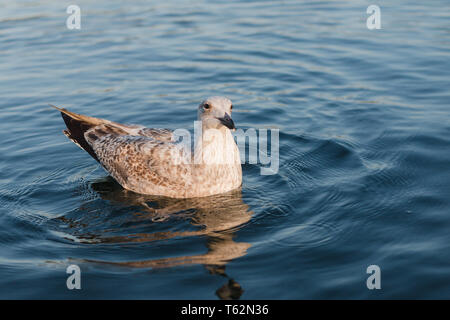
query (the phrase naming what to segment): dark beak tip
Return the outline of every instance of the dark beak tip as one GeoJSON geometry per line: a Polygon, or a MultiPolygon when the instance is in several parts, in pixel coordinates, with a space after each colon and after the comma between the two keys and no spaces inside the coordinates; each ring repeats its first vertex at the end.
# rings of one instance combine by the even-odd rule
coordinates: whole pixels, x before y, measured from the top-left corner
{"type": "Polygon", "coordinates": [[[235,125],[232,119],[228,114],[229,113],[225,113],[224,117],[221,118],[217,118],[222,124],[231,130],[236,130],[235,125]]]}

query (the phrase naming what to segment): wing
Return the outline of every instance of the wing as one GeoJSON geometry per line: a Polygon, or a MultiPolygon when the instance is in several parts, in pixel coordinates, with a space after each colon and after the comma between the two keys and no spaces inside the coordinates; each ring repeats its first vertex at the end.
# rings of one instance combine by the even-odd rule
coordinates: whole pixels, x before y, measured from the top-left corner
{"type": "Polygon", "coordinates": [[[171,142],[173,138],[172,131],[167,129],[158,129],[148,128],[137,125],[126,125],[99,118],[91,117],[75,113],[63,108],[59,108],[55,106],[51,105],[54,108],[60,111],[63,119],[67,127],[63,132],[70,140],[90,154],[95,160],[99,161],[96,154],[89,143],[85,140],[85,134],[90,130],[95,129],[95,134],[97,137],[109,134],[116,135],[123,135],[147,137],[157,141],[171,142]]]}
{"type": "Polygon", "coordinates": [[[172,130],[159,128],[148,128],[143,126],[137,125],[127,125],[111,122],[111,125],[118,128],[124,131],[127,135],[134,136],[138,136],[151,138],[155,140],[163,141],[168,142],[173,142],[173,134],[172,130]]]}
{"type": "Polygon", "coordinates": [[[143,127],[139,127],[138,131],[136,133],[137,136],[149,137],[155,140],[163,141],[168,142],[172,142],[173,140],[173,133],[172,131],[168,129],[150,128],[143,127]]]}
{"type": "Polygon", "coordinates": [[[151,129],[145,129],[146,136],[130,135],[124,130],[108,124],[104,124],[89,129],[84,135],[87,142],[91,147],[100,163],[124,188],[140,193],[146,193],[170,195],[179,195],[189,189],[191,182],[191,167],[188,163],[188,155],[182,145],[161,139],[157,140],[153,137],[163,135],[168,133],[151,129]]]}
{"type": "Polygon", "coordinates": [[[63,132],[72,141],[87,152],[96,160],[125,188],[140,193],[178,197],[182,197],[192,188],[194,176],[192,172],[190,153],[183,144],[174,142],[172,130],[164,129],[156,129],[135,125],[126,125],[103,119],[91,117],[75,113],[68,110],[50,105],[60,111],[67,127],[63,132]]]}

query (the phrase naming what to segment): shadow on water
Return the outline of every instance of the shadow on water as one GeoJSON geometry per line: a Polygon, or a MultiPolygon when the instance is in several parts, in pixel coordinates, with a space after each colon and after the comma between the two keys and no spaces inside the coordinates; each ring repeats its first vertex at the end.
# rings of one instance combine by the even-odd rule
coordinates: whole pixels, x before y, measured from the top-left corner
{"type": "MultiPolygon", "coordinates": [[[[207,252],[203,254],[189,254],[172,257],[133,261],[106,261],[91,259],[81,259],[85,262],[99,264],[105,264],[119,267],[151,269],[168,268],[185,265],[203,265],[210,274],[224,276],[228,281],[215,292],[220,299],[239,299],[243,292],[240,284],[226,274],[226,264],[230,261],[246,255],[249,243],[237,242],[233,240],[236,231],[251,220],[252,213],[243,201],[240,189],[228,193],[202,198],[178,199],[138,194],[124,189],[109,177],[92,183],[90,188],[105,201],[116,207],[120,207],[120,211],[127,211],[121,218],[120,225],[115,224],[113,228],[106,226],[107,232],[119,233],[121,235],[103,236],[105,229],[89,230],[89,219],[74,219],[67,216],[56,218],[75,230],[70,231],[80,243],[103,244],[119,244],[142,243],[164,241],[177,238],[185,240],[194,237],[206,239],[207,252]],[[152,229],[152,232],[136,232],[136,221],[145,224],[145,229],[152,229]],[[158,231],[160,224],[171,224],[170,230],[158,231]],[[83,226],[79,228],[80,220],[83,226]]],[[[104,224],[111,224],[103,216],[104,224]]],[[[86,208],[82,207],[81,211],[86,212],[86,208]]]]}

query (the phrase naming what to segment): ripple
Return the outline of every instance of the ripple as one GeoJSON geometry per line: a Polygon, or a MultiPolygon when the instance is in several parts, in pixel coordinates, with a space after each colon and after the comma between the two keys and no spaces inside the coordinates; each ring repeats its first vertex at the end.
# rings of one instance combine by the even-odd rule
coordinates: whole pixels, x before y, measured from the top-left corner
{"type": "Polygon", "coordinates": [[[339,232],[338,228],[329,224],[321,223],[304,223],[287,227],[271,236],[271,241],[277,245],[277,246],[284,247],[311,248],[325,245],[335,239],[335,238],[339,232]]]}
{"type": "MultiPolygon", "coordinates": [[[[73,296],[55,274],[25,261],[56,261],[61,268],[68,263],[89,263],[90,271],[87,275],[96,285],[83,288],[84,298],[185,298],[191,295],[211,299],[227,274],[229,285],[219,289],[219,297],[270,298],[348,298],[375,297],[361,285],[364,263],[377,263],[396,280],[389,290],[382,290],[379,297],[406,297],[449,296],[448,274],[449,213],[449,177],[448,72],[449,68],[447,14],[422,2],[407,7],[395,4],[389,7],[392,14],[383,16],[384,30],[368,32],[361,18],[365,11],[353,2],[321,1],[209,1],[208,5],[179,1],[130,1],[125,5],[99,0],[82,9],[82,30],[66,30],[64,8],[54,1],[3,1],[0,22],[0,88],[0,137],[0,260],[12,266],[5,270],[0,262],[0,297],[69,298],[73,296]],[[195,117],[195,107],[208,94],[228,95],[237,106],[233,117],[238,126],[280,128],[279,170],[275,175],[261,176],[259,163],[243,165],[243,185],[238,194],[178,201],[129,193],[108,178],[99,165],[61,135],[64,124],[58,114],[47,111],[46,103],[59,104],[79,112],[121,122],[171,128],[188,128],[195,117]],[[114,272],[114,283],[124,290],[110,290],[108,263],[126,268],[114,272]],[[159,268],[158,272],[133,269],[133,277],[129,277],[130,268],[159,268]],[[236,287],[239,295],[228,294],[236,287]]],[[[436,0],[445,8],[446,1],[436,0]]]]}

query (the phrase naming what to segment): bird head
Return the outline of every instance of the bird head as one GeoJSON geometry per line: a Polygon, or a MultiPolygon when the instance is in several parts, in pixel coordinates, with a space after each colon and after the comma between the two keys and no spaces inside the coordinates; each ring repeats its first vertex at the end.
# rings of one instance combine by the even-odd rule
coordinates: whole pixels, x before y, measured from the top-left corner
{"type": "Polygon", "coordinates": [[[231,130],[235,130],[236,129],[233,121],[231,117],[232,109],[233,108],[231,100],[227,98],[218,96],[208,98],[201,103],[198,108],[198,120],[202,121],[202,126],[207,129],[212,128],[216,129],[220,129],[225,127],[231,130]]]}

